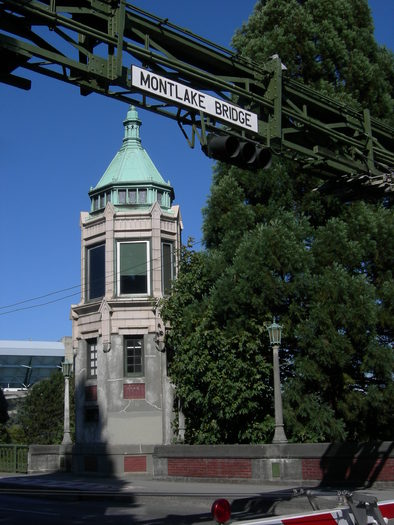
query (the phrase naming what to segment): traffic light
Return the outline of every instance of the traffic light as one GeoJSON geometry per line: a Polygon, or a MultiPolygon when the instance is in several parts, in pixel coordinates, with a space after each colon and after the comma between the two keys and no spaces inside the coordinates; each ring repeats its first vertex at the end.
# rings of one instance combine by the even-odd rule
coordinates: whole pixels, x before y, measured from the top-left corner
{"type": "Polygon", "coordinates": [[[267,169],[270,167],[272,158],[271,149],[265,148],[254,142],[243,140],[231,135],[223,135],[209,134],[207,137],[207,144],[202,147],[203,152],[209,157],[218,160],[246,169],[267,169]]]}

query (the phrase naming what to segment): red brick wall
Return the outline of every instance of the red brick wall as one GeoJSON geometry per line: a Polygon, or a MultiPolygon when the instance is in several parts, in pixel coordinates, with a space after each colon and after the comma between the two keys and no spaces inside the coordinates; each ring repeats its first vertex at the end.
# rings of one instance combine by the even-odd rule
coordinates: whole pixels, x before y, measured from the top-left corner
{"type": "Polygon", "coordinates": [[[145,399],[145,384],[143,383],[136,383],[132,384],[124,384],[123,387],[123,398],[126,399],[145,399]]]}
{"type": "Polygon", "coordinates": [[[354,458],[350,464],[348,458],[341,459],[337,458],[324,458],[324,467],[322,467],[322,460],[318,458],[304,458],[302,461],[302,474],[303,480],[321,480],[324,478],[335,480],[340,480],[349,481],[363,479],[377,481],[390,481],[394,480],[394,458],[388,458],[383,461],[378,458],[372,465],[369,460],[362,458],[354,458]]]}
{"type": "MultiPolygon", "coordinates": [[[[386,460],[385,460],[384,464],[377,476],[377,480],[382,481],[393,481],[394,479],[394,458],[390,458],[386,460]]],[[[380,468],[380,461],[375,462],[375,468],[378,469],[380,468]]]]}
{"type": "Polygon", "coordinates": [[[91,385],[85,387],[85,400],[88,401],[96,401],[97,399],[97,385],[91,385]]]}
{"type": "Polygon", "coordinates": [[[124,472],[146,472],[147,470],[147,460],[146,456],[125,456],[124,459],[124,472]]]}
{"type": "Polygon", "coordinates": [[[302,480],[321,480],[323,477],[323,472],[320,463],[321,463],[320,459],[313,458],[309,459],[302,459],[302,480]]]}
{"type": "Polygon", "coordinates": [[[237,458],[233,459],[227,458],[222,459],[216,458],[209,459],[205,458],[168,458],[168,476],[191,477],[240,478],[252,478],[252,465],[250,459],[241,459],[237,458]]]}

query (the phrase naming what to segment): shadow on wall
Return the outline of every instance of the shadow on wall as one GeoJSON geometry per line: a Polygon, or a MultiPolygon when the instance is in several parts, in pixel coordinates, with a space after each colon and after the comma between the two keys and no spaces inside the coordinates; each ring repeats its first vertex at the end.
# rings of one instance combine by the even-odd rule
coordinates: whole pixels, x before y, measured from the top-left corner
{"type": "Polygon", "coordinates": [[[355,443],[331,444],[323,456],[320,461],[320,467],[323,475],[322,477],[321,486],[329,486],[335,484],[351,485],[357,487],[367,488],[379,481],[391,481],[394,468],[393,442],[374,442],[370,443],[359,444],[355,443]]]}

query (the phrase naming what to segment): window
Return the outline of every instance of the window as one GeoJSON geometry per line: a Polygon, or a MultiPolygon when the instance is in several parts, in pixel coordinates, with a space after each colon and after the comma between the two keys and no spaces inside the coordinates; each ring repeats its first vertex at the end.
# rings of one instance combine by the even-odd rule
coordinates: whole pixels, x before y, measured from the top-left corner
{"type": "Polygon", "coordinates": [[[90,378],[96,378],[97,376],[97,339],[92,339],[87,341],[87,362],[88,374],[90,378]]]}
{"type": "Polygon", "coordinates": [[[88,300],[99,298],[105,296],[105,244],[102,244],[91,247],[87,249],[87,261],[86,296],[88,300]]]}
{"type": "Polygon", "coordinates": [[[126,190],[118,190],[118,203],[121,204],[125,204],[126,202],[126,190]]]}
{"type": "Polygon", "coordinates": [[[162,205],[163,201],[163,192],[158,191],[157,194],[157,201],[159,205],[162,205]]]}
{"type": "Polygon", "coordinates": [[[99,207],[99,196],[95,196],[94,198],[93,196],[92,203],[92,207],[93,211],[96,211],[99,207]]]}
{"type": "Polygon", "coordinates": [[[117,265],[118,285],[118,295],[131,294],[150,294],[150,263],[148,255],[149,244],[146,240],[139,242],[124,242],[118,243],[117,265]]]}
{"type": "Polygon", "coordinates": [[[142,376],[144,373],[144,369],[143,362],[144,358],[143,345],[143,336],[131,336],[125,338],[124,345],[125,374],[127,376],[142,376]]]}
{"type": "Polygon", "coordinates": [[[163,293],[165,294],[169,292],[171,286],[171,282],[174,278],[175,274],[174,262],[173,251],[173,244],[168,242],[162,242],[162,285],[163,293]]]}
{"type": "Polygon", "coordinates": [[[137,194],[136,190],[129,190],[128,193],[128,202],[131,204],[136,204],[137,200],[137,194]]]}
{"type": "Polygon", "coordinates": [[[138,200],[140,204],[145,204],[147,201],[147,192],[144,188],[143,191],[141,188],[138,193],[138,200]]]}

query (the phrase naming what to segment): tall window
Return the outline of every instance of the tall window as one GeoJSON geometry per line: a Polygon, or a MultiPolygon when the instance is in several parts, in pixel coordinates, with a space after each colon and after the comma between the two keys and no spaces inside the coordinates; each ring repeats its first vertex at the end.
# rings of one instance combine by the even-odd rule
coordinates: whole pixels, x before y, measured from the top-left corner
{"type": "Polygon", "coordinates": [[[88,373],[89,377],[94,378],[98,377],[97,376],[97,339],[91,339],[87,341],[87,361],[88,373]]]}
{"type": "Polygon", "coordinates": [[[145,204],[147,201],[147,190],[145,189],[140,189],[138,192],[138,202],[141,204],[145,204]]]}
{"type": "Polygon", "coordinates": [[[168,242],[163,242],[162,245],[162,288],[164,294],[168,293],[170,289],[172,280],[174,279],[175,273],[174,263],[173,248],[173,244],[168,242]]]}
{"type": "Polygon", "coordinates": [[[118,295],[131,294],[150,294],[150,264],[148,251],[149,249],[149,241],[139,241],[137,242],[122,242],[118,243],[117,263],[118,287],[118,295]]]}
{"type": "Polygon", "coordinates": [[[125,337],[124,344],[125,373],[126,376],[142,376],[144,373],[144,369],[143,362],[144,358],[143,345],[143,336],[131,336],[129,337],[125,337]]]}
{"type": "Polygon", "coordinates": [[[102,244],[87,248],[87,262],[86,291],[86,296],[88,300],[99,298],[105,296],[105,244],[102,244]]]}
{"type": "Polygon", "coordinates": [[[118,203],[121,204],[125,204],[126,200],[126,190],[124,189],[122,190],[118,190],[118,203]]]}
{"type": "Polygon", "coordinates": [[[137,191],[135,190],[129,190],[128,193],[128,202],[131,204],[136,204],[137,200],[137,191]]]}

